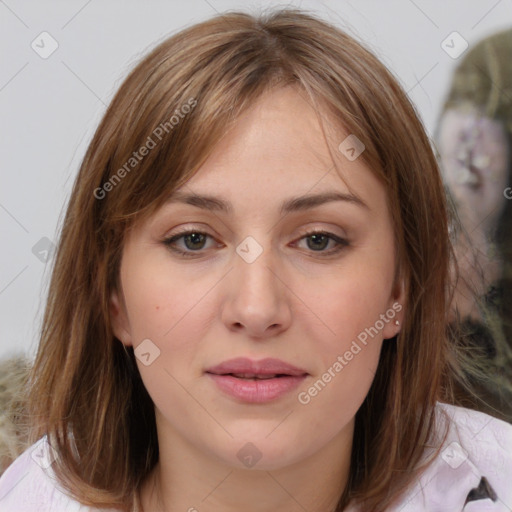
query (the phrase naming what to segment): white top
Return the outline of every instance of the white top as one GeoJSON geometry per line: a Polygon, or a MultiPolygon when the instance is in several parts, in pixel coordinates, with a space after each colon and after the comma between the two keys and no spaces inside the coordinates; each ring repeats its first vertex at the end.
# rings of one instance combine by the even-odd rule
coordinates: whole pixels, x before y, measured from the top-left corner
{"type": "MultiPolygon", "coordinates": [[[[403,496],[399,504],[382,512],[512,512],[512,425],[485,414],[467,409],[439,403],[436,408],[437,412],[445,411],[451,419],[449,434],[438,457],[403,496]]],[[[54,456],[45,436],[29,448],[11,464],[0,478],[0,512],[106,512],[87,507],[68,497],[57,482],[51,467],[54,456]]],[[[346,512],[362,512],[352,506],[346,512]]],[[[441,415],[437,415],[439,423],[441,415]]]]}

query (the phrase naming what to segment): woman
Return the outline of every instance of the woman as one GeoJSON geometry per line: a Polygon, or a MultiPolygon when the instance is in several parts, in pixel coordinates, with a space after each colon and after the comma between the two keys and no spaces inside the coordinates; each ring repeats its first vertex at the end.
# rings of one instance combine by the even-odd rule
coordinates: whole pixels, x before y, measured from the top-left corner
{"type": "Polygon", "coordinates": [[[78,510],[79,503],[98,509],[161,511],[284,510],[335,511],[429,510],[440,501],[455,511],[510,502],[512,426],[489,416],[453,405],[452,387],[462,375],[462,358],[445,334],[450,248],[442,183],[429,142],[409,100],[383,65],[358,43],[333,26],[298,10],[281,10],[259,17],[229,12],[182,31],[161,44],[135,68],[116,94],[90,145],[75,183],[57,255],[42,338],[32,374],[29,401],[34,447],[14,463],[0,481],[0,504],[6,510],[40,510],[44,502],[53,510],[78,510]]]}

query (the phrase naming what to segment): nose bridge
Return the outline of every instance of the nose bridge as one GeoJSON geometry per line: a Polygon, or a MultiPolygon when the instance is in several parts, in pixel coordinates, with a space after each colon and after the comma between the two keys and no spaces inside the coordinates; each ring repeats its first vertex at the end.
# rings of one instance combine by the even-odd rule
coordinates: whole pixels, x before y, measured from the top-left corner
{"type": "Polygon", "coordinates": [[[268,291],[266,300],[273,297],[277,291],[275,284],[275,264],[276,260],[275,256],[272,252],[272,243],[268,236],[260,235],[258,237],[261,243],[254,236],[248,236],[236,246],[235,272],[238,283],[238,287],[251,295],[261,295],[268,291]]]}
{"type": "Polygon", "coordinates": [[[236,252],[233,263],[234,267],[229,279],[229,299],[225,304],[222,314],[224,322],[230,328],[243,326],[251,336],[261,336],[267,332],[267,328],[273,327],[271,332],[275,333],[275,327],[284,328],[288,325],[291,318],[289,305],[286,298],[286,288],[280,279],[275,277],[280,273],[278,262],[279,260],[273,252],[270,236],[262,235],[248,236],[236,246],[236,252]]]}

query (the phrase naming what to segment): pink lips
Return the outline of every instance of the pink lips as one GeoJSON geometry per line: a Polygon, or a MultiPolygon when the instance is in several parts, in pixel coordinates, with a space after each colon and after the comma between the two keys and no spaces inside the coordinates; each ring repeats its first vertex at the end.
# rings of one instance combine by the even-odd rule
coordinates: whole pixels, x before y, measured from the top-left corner
{"type": "Polygon", "coordinates": [[[276,399],[298,387],[308,374],[305,370],[301,369],[277,359],[269,358],[257,361],[246,358],[236,358],[222,363],[206,370],[206,374],[212,378],[220,390],[233,397],[245,402],[254,403],[261,403],[276,399]]]}

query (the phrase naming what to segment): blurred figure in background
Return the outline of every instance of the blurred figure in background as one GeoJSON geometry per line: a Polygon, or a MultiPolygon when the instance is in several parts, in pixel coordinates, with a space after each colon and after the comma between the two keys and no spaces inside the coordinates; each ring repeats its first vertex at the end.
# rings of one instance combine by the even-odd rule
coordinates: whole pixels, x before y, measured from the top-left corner
{"type": "Polygon", "coordinates": [[[30,446],[27,442],[28,436],[26,430],[26,418],[24,414],[24,392],[31,363],[24,355],[18,355],[0,361],[0,474],[2,474],[13,461],[30,446]]]}
{"type": "Polygon", "coordinates": [[[456,218],[452,231],[459,276],[453,303],[454,332],[475,356],[489,359],[489,373],[477,387],[479,394],[491,408],[497,408],[507,420],[512,422],[512,191],[511,167],[512,157],[512,28],[493,35],[479,42],[467,53],[455,71],[451,87],[442,110],[436,137],[444,179],[454,207],[456,218]]]}

